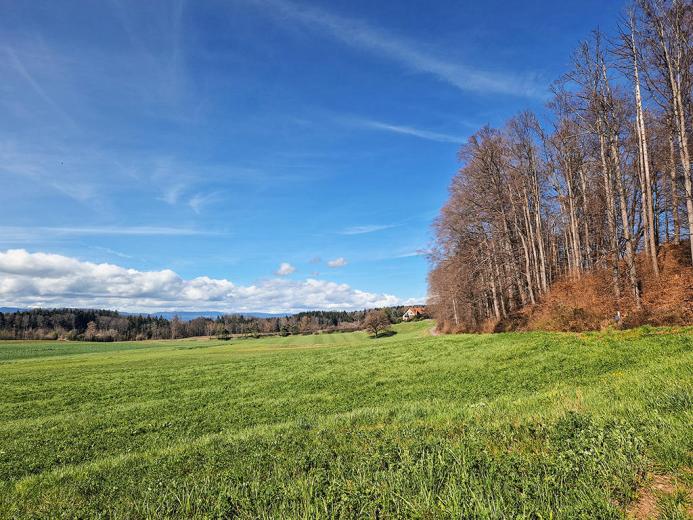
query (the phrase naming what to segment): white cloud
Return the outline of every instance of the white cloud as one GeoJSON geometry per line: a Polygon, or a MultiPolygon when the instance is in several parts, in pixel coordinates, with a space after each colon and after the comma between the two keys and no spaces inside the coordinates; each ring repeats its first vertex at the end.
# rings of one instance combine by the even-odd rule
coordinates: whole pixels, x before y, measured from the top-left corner
{"type": "Polygon", "coordinates": [[[397,62],[413,71],[428,74],[461,90],[487,94],[503,94],[536,98],[546,98],[546,88],[537,81],[536,75],[519,75],[507,72],[491,72],[447,60],[431,52],[426,51],[421,43],[398,37],[358,20],[339,16],[323,10],[285,0],[254,0],[268,12],[285,20],[290,20],[312,29],[316,28],[347,45],[366,50],[381,57],[397,62]]]}
{"type": "Polygon", "coordinates": [[[289,263],[285,262],[282,262],[276,272],[276,274],[282,276],[286,276],[293,273],[296,270],[294,266],[289,263]]]}
{"type": "Polygon", "coordinates": [[[328,267],[333,268],[337,268],[346,266],[348,262],[347,262],[345,258],[341,257],[340,257],[333,260],[327,262],[328,267]]]}
{"type": "Polygon", "coordinates": [[[395,305],[406,302],[392,295],[371,293],[352,288],[348,285],[310,278],[305,280],[272,279],[245,286],[237,285],[226,279],[214,279],[204,276],[186,280],[171,270],[141,271],[107,263],[97,264],[61,255],[16,249],[0,252],[0,305],[24,307],[68,307],[110,308],[135,312],[190,310],[217,310],[227,312],[294,312],[310,309],[357,309],[395,305]]]}
{"type": "Polygon", "coordinates": [[[343,229],[339,234],[348,235],[357,235],[370,233],[392,228],[397,226],[391,224],[389,225],[372,225],[354,226],[343,229]]]}

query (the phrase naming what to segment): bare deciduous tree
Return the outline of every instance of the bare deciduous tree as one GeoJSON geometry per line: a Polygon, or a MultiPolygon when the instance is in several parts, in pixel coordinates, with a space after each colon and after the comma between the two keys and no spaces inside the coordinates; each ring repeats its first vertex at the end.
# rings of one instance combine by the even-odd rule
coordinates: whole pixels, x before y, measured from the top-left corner
{"type": "Polygon", "coordinates": [[[380,333],[388,329],[391,324],[390,320],[386,312],[382,310],[372,310],[367,313],[363,323],[364,328],[371,333],[377,338],[380,333]]]}

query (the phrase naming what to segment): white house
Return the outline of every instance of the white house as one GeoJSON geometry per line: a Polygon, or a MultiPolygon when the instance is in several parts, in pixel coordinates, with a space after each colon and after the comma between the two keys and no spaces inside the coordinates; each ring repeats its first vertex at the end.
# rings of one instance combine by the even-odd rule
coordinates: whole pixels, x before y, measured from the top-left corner
{"type": "Polygon", "coordinates": [[[418,317],[422,317],[426,315],[426,311],[425,307],[419,306],[417,307],[412,307],[407,310],[402,317],[402,321],[408,321],[418,317]]]}

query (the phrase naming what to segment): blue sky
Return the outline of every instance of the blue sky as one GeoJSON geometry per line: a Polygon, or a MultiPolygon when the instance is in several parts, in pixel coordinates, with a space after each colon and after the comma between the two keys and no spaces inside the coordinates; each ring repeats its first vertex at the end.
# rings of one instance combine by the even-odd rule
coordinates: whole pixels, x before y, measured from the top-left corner
{"type": "Polygon", "coordinates": [[[498,125],[522,109],[544,110],[550,82],[567,69],[572,49],[595,25],[611,31],[623,6],[622,2],[572,1],[475,2],[270,0],[22,2],[0,1],[0,304],[105,306],[133,310],[158,308],[285,311],[313,307],[346,308],[426,299],[427,260],[421,253],[430,246],[432,221],[446,197],[448,183],[458,167],[458,145],[483,124],[498,125]],[[78,282],[92,275],[92,284],[78,282]],[[214,290],[199,281],[210,280],[214,290]]]}

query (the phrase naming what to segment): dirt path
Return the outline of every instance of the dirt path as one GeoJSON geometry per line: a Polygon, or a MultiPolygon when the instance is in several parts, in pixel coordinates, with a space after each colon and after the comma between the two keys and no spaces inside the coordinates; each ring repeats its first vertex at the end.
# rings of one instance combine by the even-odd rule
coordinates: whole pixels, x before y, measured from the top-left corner
{"type": "Polygon", "coordinates": [[[649,481],[648,485],[639,490],[637,499],[627,508],[626,513],[627,517],[636,520],[645,520],[656,517],[659,510],[660,501],[672,495],[678,490],[688,495],[688,499],[686,514],[693,519],[693,491],[684,487],[680,487],[680,483],[670,476],[664,475],[651,475],[649,481]]]}

